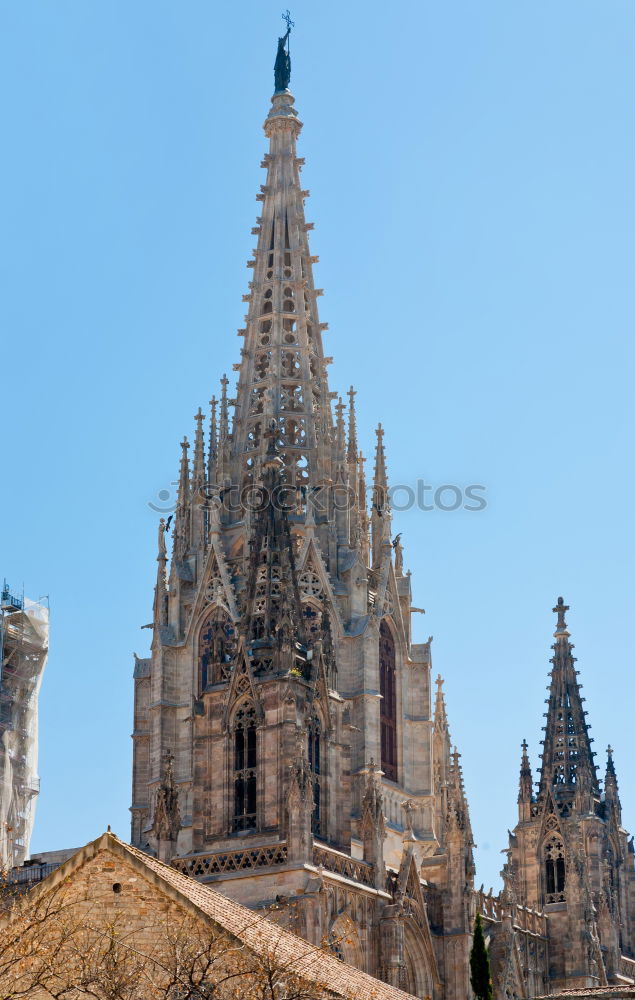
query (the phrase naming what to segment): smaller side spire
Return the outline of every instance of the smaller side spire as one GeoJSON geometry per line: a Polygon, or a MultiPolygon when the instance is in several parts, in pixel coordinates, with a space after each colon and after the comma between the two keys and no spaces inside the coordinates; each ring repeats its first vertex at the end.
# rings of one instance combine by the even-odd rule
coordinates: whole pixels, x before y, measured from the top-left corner
{"type": "MultiPolygon", "coordinates": [[[[446,832],[446,836],[453,831],[460,831],[465,845],[471,849],[473,845],[473,838],[467,798],[465,792],[462,769],[460,762],[461,755],[458,751],[456,746],[454,746],[451,757],[448,781],[448,812],[446,832]]],[[[470,865],[472,879],[474,872],[470,849],[470,865]]]]}
{"type": "Polygon", "coordinates": [[[218,441],[217,408],[217,398],[213,395],[210,401],[210,423],[209,438],[208,461],[208,481],[210,485],[216,482],[216,472],[218,441]]]}
{"type": "Polygon", "coordinates": [[[613,748],[609,745],[607,748],[607,763],[604,784],[605,802],[608,809],[612,807],[615,811],[615,817],[617,825],[621,825],[621,806],[617,778],[613,758],[613,748]]]}
{"type": "Polygon", "coordinates": [[[521,745],[522,751],[519,782],[519,793],[518,797],[519,811],[519,818],[521,822],[525,822],[531,818],[531,806],[534,800],[533,789],[533,779],[531,767],[528,755],[528,745],[525,739],[521,745]]]}
{"type": "Polygon", "coordinates": [[[365,465],[366,459],[360,450],[358,458],[358,483],[357,504],[359,515],[359,525],[360,543],[362,559],[365,565],[368,565],[370,557],[369,528],[369,519],[367,505],[367,489],[365,471],[365,465]]]}
{"type": "Polygon", "coordinates": [[[356,548],[360,545],[362,530],[362,517],[359,500],[359,479],[358,456],[355,398],[356,393],[352,385],[348,390],[349,404],[348,437],[346,457],[348,466],[349,500],[349,511],[350,545],[356,548]]]}
{"type": "Polygon", "coordinates": [[[437,835],[441,841],[444,835],[447,812],[447,787],[451,757],[451,738],[443,688],[443,679],[439,673],[436,679],[436,693],[433,723],[433,745],[435,809],[437,835]]]}
{"type": "Polygon", "coordinates": [[[435,681],[436,687],[436,691],[434,715],[434,727],[435,731],[439,732],[449,733],[449,729],[443,687],[444,682],[440,672],[435,681]]]}
{"type": "Polygon", "coordinates": [[[387,532],[386,521],[390,519],[388,485],[384,446],[383,442],[384,432],[380,422],[376,431],[377,440],[375,456],[374,482],[373,487],[371,522],[372,536],[372,564],[375,569],[380,564],[382,545],[387,532]]]}
{"type": "Polygon", "coordinates": [[[349,418],[348,435],[347,458],[349,464],[354,466],[357,461],[358,451],[357,436],[356,417],[355,400],[356,392],[351,384],[348,391],[349,403],[349,418]]]}
{"type": "Polygon", "coordinates": [[[184,505],[188,503],[190,498],[190,485],[189,464],[188,451],[190,446],[186,435],[180,443],[181,449],[179,487],[178,502],[184,505]]]}
{"type": "Polygon", "coordinates": [[[335,407],[336,415],[334,450],[334,471],[335,487],[333,494],[334,517],[337,533],[337,540],[339,544],[346,545],[350,544],[350,514],[349,471],[346,456],[346,436],[344,415],[345,405],[340,395],[335,407]]]}
{"type": "Polygon", "coordinates": [[[336,415],[335,455],[336,465],[340,470],[345,461],[346,451],[346,446],[345,423],[343,415],[345,408],[341,395],[335,405],[336,415]]]}
{"type": "Polygon", "coordinates": [[[437,674],[436,684],[437,690],[434,706],[434,719],[432,732],[434,744],[435,791],[438,796],[442,795],[447,781],[452,747],[450,740],[450,725],[445,705],[445,696],[443,692],[443,680],[441,674],[437,674]]]}
{"type": "Polygon", "coordinates": [[[385,456],[385,452],[383,440],[384,436],[384,431],[381,423],[379,423],[376,432],[377,443],[376,444],[374,479],[374,492],[373,501],[382,511],[387,506],[388,500],[388,483],[385,456]]]}
{"type": "Polygon", "coordinates": [[[190,475],[188,454],[189,444],[186,436],[181,443],[181,453],[179,483],[174,530],[174,554],[177,559],[182,559],[186,553],[189,543],[190,488],[190,475]]]}
{"type": "Polygon", "coordinates": [[[363,856],[365,861],[373,866],[375,887],[381,890],[385,888],[386,875],[383,846],[386,835],[385,824],[383,795],[378,770],[372,757],[367,767],[366,785],[362,803],[362,812],[359,828],[363,844],[363,856]]]}
{"type": "Polygon", "coordinates": [[[205,484],[205,468],[203,422],[204,416],[200,406],[194,418],[196,422],[194,450],[193,473],[193,487],[195,492],[203,489],[205,484]]]}
{"type": "Polygon", "coordinates": [[[191,544],[194,549],[205,548],[207,541],[207,533],[208,513],[206,509],[206,478],[204,436],[203,427],[204,416],[200,406],[194,418],[196,423],[195,433],[192,478],[191,529],[191,544]]]}
{"type": "Polygon", "coordinates": [[[221,389],[220,412],[217,466],[217,480],[223,486],[224,480],[229,471],[229,403],[227,391],[229,380],[225,373],[221,380],[221,389]]]}
{"type": "Polygon", "coordinates": [[[155,807],[152,831],[157,841],[157,854],[160,860],[169,862],[176,851],[178,835],[181,825],[178,790],[174,775],[174,754],[169,750],[165,755],[164,762],[164,771],[161,783],[156,794],[155,807]]]}
{"type": "Polygon", "coordinates": [[[164,518],[160,518],[158,533],[157,578],[155,593],[154,622],[156,636],[158,628],[167,624],[167,601],[168,597],[167,586],[167,560],[166,537],[167,526],[164,518]]]}

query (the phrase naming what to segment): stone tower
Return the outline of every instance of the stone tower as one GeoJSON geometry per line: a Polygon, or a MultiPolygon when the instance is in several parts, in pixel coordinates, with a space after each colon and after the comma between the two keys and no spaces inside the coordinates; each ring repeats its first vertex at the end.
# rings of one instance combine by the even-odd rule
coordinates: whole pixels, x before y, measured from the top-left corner
{"type": "Polygon", "coordinates": [[[287,36],[279,42],[275,91],[263,129],[270,145],[261,165],[266,169],[251,270],[236,389],[229,397],[227,377],[221,379],[220,400],[212,399],[208,429],[201,409],[197,410],[191,460],[188,440],[182,441],[178,495],[169,557],[163,520],[159,528],[151,657],[135,661],[135,699],[132,842],[252,905],[293,898],[295,928],[315,943],[327,940],[347,961],[421,996],[441,995],[444,975],[448,1000],[465,996],[472,904],[472,836],[457,752],[452,754],[440,685],[433,716],[430,687],[430,643],[412,643],[410,574],[405,573],[400,537],[393,538],[383,429],[378,426],[370,507],[356,424],[355,391],[348,390],[348,406],[330,388],[318,304],[304,204],[309,192],[302,189],[296,144],[302,127],[288,83],[287,36]]]}
{"type": "Polygon", "coordinates": [[[597,774],[575,662],[565,617],[568,608],[560,597],[554,609],[557,617],[540,777],[535,795],[526,742],[522,748],[517,825],[510,836],[508,858],[503,875],[515,901],[546,914],[549,962],[548,975],[550,991],[632,982],[635,964],[632,960],[633,933],[635,929],[635,878],[632,843],[622,825],[620,803],[611,747],[609,751],[603,792],[597,774]]]}

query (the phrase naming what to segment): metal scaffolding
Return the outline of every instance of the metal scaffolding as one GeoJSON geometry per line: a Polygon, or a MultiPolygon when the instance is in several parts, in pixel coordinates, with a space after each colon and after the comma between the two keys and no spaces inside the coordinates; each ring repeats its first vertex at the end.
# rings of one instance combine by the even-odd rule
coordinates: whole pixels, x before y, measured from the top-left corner
{"type": "Polygon", "coordinates": [[[5,581],[0,597],[0,865],[5,869],[21,865],[28,855],[39,785],[37,773],[38,741],[38,697],[48,651],[49,608],[47,599],[32,601],[12,594],[5,581]]]}

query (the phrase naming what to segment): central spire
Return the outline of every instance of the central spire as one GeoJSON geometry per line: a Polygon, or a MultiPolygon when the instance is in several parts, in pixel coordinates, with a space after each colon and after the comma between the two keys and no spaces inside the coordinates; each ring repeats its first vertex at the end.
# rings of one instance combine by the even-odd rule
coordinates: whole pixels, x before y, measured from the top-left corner
{"type": "Polygon", "coordinates": [[[304,202],[309,192],[301,189],[300,172],[303,161],[296,156],[296,142],[302,127],[289,89],[290,61],[283,44],[288,43],[289,30],[279,42],[275,71],[276,90],[263,128],[270,144],[263,162],[268,177],[257,198],[264,204],[254,232],[259,237],[250,266],[254,271],[245,300],[249,302],[245,329],[238,332],[246,338],[241,353],[232,438],[233,478],[243,487],[257,482],[267,448],[265,432],[274,419],[276,423],[284,483],[302,490],[328,480],[330,468],[330,449],[323,447],[331,441],[332,417],[321,333],[326,325],[320,324],[316,300],[322,291],[315,289],[311,265],[318,259],[311,256],[307,234],[312,225],[305,220],[304,202]]]}

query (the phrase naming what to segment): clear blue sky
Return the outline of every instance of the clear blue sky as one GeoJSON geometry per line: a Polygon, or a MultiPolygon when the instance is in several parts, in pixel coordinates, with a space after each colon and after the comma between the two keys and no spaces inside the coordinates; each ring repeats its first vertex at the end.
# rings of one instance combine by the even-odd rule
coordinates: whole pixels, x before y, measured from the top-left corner
{"type": "MultiPolygon", "coordinates": [[[[633,392],[635,146],[632,0],[554,0],[379,4],[295,2],[292,87],[305,124],[301,143],[319,283],[334,388],[357,387],[361,440],[369,451],[375,422],[382,420],[392,481],[486,485],[488,508],[482,513],[407,512],[396,519],[413,577],[419,639],[433,633],[434,671],[444,674],[453,736],[462,753],[478,853],[478,882],[495,882],[508,829],[515,823],[520,741],[526,736],[536,765],[556,596],[565,595],[597,751],[613,743],[627,826],[635,829],[635,779],[631,768],[633,701],[633,392]]],[[[177,476],[179,441],[238,355],[258,186],[281,5],[253,0],[231,5],[201,0],[6,0],[0,7],[0,88],[2,99],[0,294],[3,450],[0,574],[30,595],[51,594],[51,649],[41,702],[41,792],[33,848],[43,850],[84,844],[110,825],[128,836],[133,651],[147,653],[155,565],[156,515],[147,504],[177,476]]]]}

